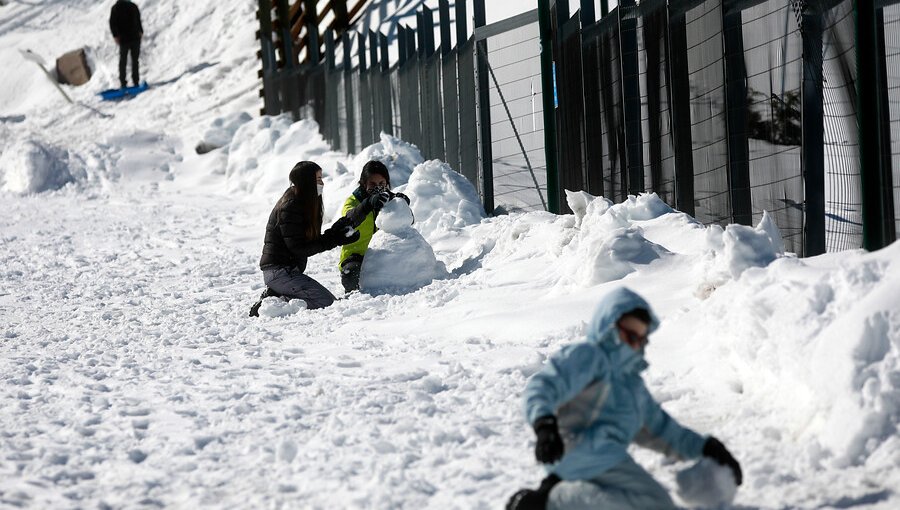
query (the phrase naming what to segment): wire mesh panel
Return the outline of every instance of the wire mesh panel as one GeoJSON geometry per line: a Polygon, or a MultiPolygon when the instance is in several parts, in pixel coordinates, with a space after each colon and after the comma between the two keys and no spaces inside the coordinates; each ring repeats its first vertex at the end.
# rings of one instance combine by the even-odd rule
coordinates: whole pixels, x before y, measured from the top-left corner
{"type": "Polygon", "coordinates": [[[847,0],[825,12],[823,42],[824,102],[824,137],[826,217],[826,251],[837,251],[862,247],[862,218],[859,144],[855,90],[856,76],[855,26],[853,1],[847,0]]]}
{"type": "MultiPolygon", "coordinates": [[[[596,66],[596,73],[585,71],[584,89],[586,96],[593,98],[589,104],[599,99],[598,109],[595,114],[587,113],[586,120],[599,117],[600,137],[602,148],[600,156],[601,175],[603,195],[610,200],[621,201],[627,196],[625,127],[622,95],[618,13],[616,9],[591,29],[590,33],[585,29],[584,38],[588,44],[597,44],[596,60],[585,61],[585,66],[596,66]],[[587,78],[592,74],[598,79],[595,83],[590,83],[587,78]]],[[[593,180],[593,174],[588,179],[593,180]]]]}
{"type": "Polygon", "coordinates": [[[728,173],[727,133],[726,129],[722,26],[723,13],[719,0],[708,0],[685,12],[690,89],[692,154],[694,173],[695,218],[706,224],[727,224],[731,218],[728,173]]]}
{"type": "Polygon", "coordinates": [[[347,75],[343,71],[335,70],[332,75],[334,79],[336,95],[335,102],[337,106],[336,110],[337,114],[335,129],[337,137],[337,148],[348,152],[349,132],[348,112],[352,111],[348,106],[347,75]]]}
{"type": "Polygon", "coordinates": [[[346,77],[352,95],[348,97],[348,110],[352,110],[352,115],[348,115],[348,129],[350,133],[348,148],[348,152],[354,153],[363,148],[366,142],[363,138],[363,127],[362,122],[363,108],[363,104],[360,99],[362,89],[360,75],[358,68],[353,68],[346,77]]]}
{"type": "Polygon", "coordinates": [[[340,100],[342,87],[341,81],[342,73],[334,70],[326,70],[325,75],[325,85],[326,89],[325,98],[325,122],[321,125],[324,138],[336,149],[340,149],[340,110],[342,101],[340,100]]]}
{"type": "Polygon", "coordinates": [[[596,196],[604,196],[603,177],[603,147],[605,142],[602,129],[602,114],[599,71],[600,63],[600,56],[599,39],[595,37],[588,37],[583,35],[582,43],[583,47],[583,90],[584,98],[585,146],[586,190],[596,196]]]}
{"type": "Polygon", "coordinates": [[[459,145],[460,161],[458,171],[474,184],[479,193],[483,193],[483,187],[478,178],[478,152],[477,129],[477,115],[475,93],[475,65],[474,58],[475,44],[471,40],[459,48],[458,79],[459,101],[459,126],[460,140],[459,145]]]}
{"type": "Polygon", "coordinates": [[[391,105],[390,74],[378,71],[370,74],[370,83],[372,91],[373,121],[373,141],[379,141],[381,132],[392,133],[393,129],[391,115],[391,105]]]}
{"type": "MultiPolygon", "coordinates": [[[[557,109],[558,151],[560,191],[586,189],[587,184],[585,147],[583,73],[582,57],[583,53],[580,28],[580,13],[564,21],[559,19],[561,38],[557,46],[559,52],[556,57],[557,81],[557,97],[559,105],[557,109]]],[[[562,211],[569,211],[564,194],[559,197],[562,211]]]]}
{"type": "Polygon", "coordinates": [[[476,56],[486,60],[489,79],[490,128],[493,170],[494,205],[508,211],[531,210],[546,210],[547,195],[541,91],[540,43],[538,22],[525,25],[488,38],[488,54],[476,56]]]}
{"type": "Polygon", "coordinates": [[[422,120],[423,140],[424,147],[423,156],[427,159],[446,159],[444,148],[443,112],[441,97],[441,62],[439,53],[424,58],[423,64],[420,68],[420,88],[421,96],[420,100],[422,120]]]}
{"type": "Polygon", "coordinates": [[[375,139],[375,135],[373,135],[373,117],[372,85],[371,74],[367,71],[363,71],[358,74],[359,86],[359,92],[358,99],[360,115],[359,118],[359,146],[362,148],[372,144],[375,139]]]}
{"type": "Polygon", "coordinates": [[[742,12],[744,55],[747,78],[748,135],[752,214],[754,225],[760,220],[764,210],[770,213],[781,231],[787,250],[803,254],[804,200],[804,186],[801,169],[802,120],[801,115],[801,89],[803,73],[802,49],[803,42],[795,11],[782,0],[770,0],[742,12]]]}
{"type": "Polygon", "coordinates": [[[390,116],[392,127],[392,133],[399,138],[403,139],[402,114],[401,78],[400,73],[399,64],[395,64],[390,68],[389,79],[389,91],[391,104],[390,111],[390,116]]]}
{"type": "Polygon", "coordinates": [[[460,147],[459,134],[459,100],[457,86],[458,51],[454,49],[442,56],[441,70],[442,75],[441,79],[442,87],[445,151],[445,161],[452,168],[458,172],[460,171],[460,160],[459,151],[460,147]]]}
{"type": "Polygon", "coordinates": [[[420,96],[418,70],[418,57],[412,56],[399,70],[401,124],[402,128],[401,135],[402,139],[421,148],[422,142],[419,98],[420,96]]]}
{"type": "Polygon", "coordinates": [[[302,79],[306,84],[306,102],[307,116],[314,118],[321,130],[324,134],[324,127],[327,122],[327,114],[326,101],[329,94],[326,93],[326,71],[324,66],[309,67],[306,76],[302,79]]]}
{"type": "Polygon", "coordinates": [[[891,185],[892,189],[895,231],[900,233],[900,4],[883,8],[885,46],[885,68],[887,84],[889,113],[890,117],[890,151],[891,185]]]}
{"type": "Polygon", "coordinates": [[[641,5],[641,15],[638,19],[638,36],[639,66],[641,93],[641,115],[643,147],[644,181],[647,189],[655,192],[668,204],[675,206],[675,164],[669,103],[667,46],[668,36],[668,17],[665,2],[655,2],[652,8],[647,7],[651,2],[641,5]]]}

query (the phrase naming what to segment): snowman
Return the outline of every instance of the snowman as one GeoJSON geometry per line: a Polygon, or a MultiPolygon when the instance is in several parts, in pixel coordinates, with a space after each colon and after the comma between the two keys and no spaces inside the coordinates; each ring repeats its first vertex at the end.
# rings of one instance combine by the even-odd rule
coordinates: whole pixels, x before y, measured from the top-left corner
{"type": "Polygon", "coordinates": [[[446,278],[448,273],[444,264],[436,259],[433,249],[420,233],[412,227],[414,219],[412,211],[405,200],[392,199],[385,204],[376,218],[376,225],[378,229],[372,238],[364,257],[360,275],[360,291],[370,294],[400,294],[412,292],[429,284],[434,280],[446,278]]]}

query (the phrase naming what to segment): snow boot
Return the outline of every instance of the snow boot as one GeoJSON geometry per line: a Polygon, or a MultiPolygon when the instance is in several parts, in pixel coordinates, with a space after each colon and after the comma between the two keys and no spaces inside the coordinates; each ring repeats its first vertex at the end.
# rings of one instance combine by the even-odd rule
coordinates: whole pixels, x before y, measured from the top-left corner
{"type": "Polygon", "coordinates": [[[506,510],[545,510],[551,489],[562,480],[558,476],[551,474],[542,481],[540,486],[537,490],[523,489],[515,493],[509,500],[506,506],[506,510]]]}
{"type": "Polygon", "coordinates": [[[267,287],[261,294],[259,299],[251,308],[249,314],[250,317],[258,317],[260,308],[263,300],[268,297],[283,297],[281,294],[267,287]]]}

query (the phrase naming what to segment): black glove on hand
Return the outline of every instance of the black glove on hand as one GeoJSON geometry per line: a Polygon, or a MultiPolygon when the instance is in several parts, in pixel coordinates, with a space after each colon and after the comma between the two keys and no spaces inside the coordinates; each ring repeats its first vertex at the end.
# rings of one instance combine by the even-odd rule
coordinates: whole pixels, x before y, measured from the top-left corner
{"type": "Polygon", "coordinates": [[[539,418],[534,422],[533,427],[537,437],[537,441],[535,449],[535,454],[536,458],[539,462],[547,464],[556,462],[562,458],[564,451],[564,445],[559,432],[556,418],[552,415],[548,415],[539,418]]]}
{"type": "Polygon", "coordinates": [[[742,485],[742,471],[740,465],[721,442],[714,437],[710,437],[704,445],[702,452],[703,456],[711,458],[721,465],[729,467],[732,471],[737,485],[742,485]]]}
{"type": "Polygon", "coordinates": [[[351,221],[348,217],[342,216],[334,222],[330,228],[336,231],[342,231],[345,227],[352,226],[351,221]]]}
{"type": "Polygon", "coordinates": [[[389,201],[391,197],[387,191],[378,191],[371,194],[366,200],[369,208],[374,211],[378,211],[389,201]]]}
{"type": "Polygon", "coordinates": [[[344,245],[352,243],[356,241],[360,238],[360,232],[353,228],[349,219],[345,217],[341,217],[329,228],[322,233],[322,237],[327,241],[335,245],[344,245]]]}
{"type": "Polygon", "coordinates": [[[410,205],[410,201],[409,197],[402,193],[394,193],[393,199],[394,198],[400,198],[404,200],[407,204],[408,205],[410,205]]]}
{"type": "Polygon", "coordinates": [[[342,246],[356,242],[361,236],[360,232],[351,226],[346,226],[343,230],[338,233],[335,240],[337,244],[342,246]]]}
{"type": "Polygon", "coordinates": [[[545,510],[550,490],[555,485],[561,481],[559,477],[551,474],[542,481],[541,485],[537,490],[523,489],[515,493],[509,500],[506,506],[506,510],[545,510]]]}

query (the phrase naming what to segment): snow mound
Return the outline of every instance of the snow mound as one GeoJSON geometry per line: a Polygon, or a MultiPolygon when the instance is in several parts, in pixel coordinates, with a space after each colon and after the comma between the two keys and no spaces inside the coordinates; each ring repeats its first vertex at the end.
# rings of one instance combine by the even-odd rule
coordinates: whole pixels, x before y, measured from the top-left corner
{"type": "Polygon", "coordinates": [[[215,118],[203,135],[201,142],[214,147],[227,147],[232,141],[239,128],[245,124],[253,120],[252,116],[245,112],[237,112],[224,116],[215,118]]]}
{"type": "Polygon", "coordinates": [[[677,473],[676,480],[678,487],[678,495],[688,506],[700,508],[720,508],[730,505],[734,500],[737,490],[737,486],[730,468],[719,464],[711,459],[703,458],[692,466],[677,473]]]}
{"type": "Polygon", "coordinates": [[[412,209],[415,216],[417,230],[424,236],[430,239],[437,234],[479,223],[486,217],[476,189],[465,177],[451,169],[447,164],[439,160],[429,160],[415,167],[407,185],[398,190],[403,192],[410,197],[412,209]]]}
{"type": "Polygon", "coordinates": [[[587,213],[587,208],[597,197],[585,191],[573,191],[566,189],[565,192],[568,205],[575,215],[577,224],[580,225],[584,217],[587,213]]]}
{"type": "Polygon", "coordinates": [[[594,285],[624,278],[628,274],[635,271],[635,265],[646,265],[669,253],[664,247],[655,244],[644,238],[642,229],[635,227],[615,229],[606,236],[594,238],[587,242],[580,243],[576,257],[583,262],[578,265],[577,278],[586,285],[594,285]]]}
{"type": "Polygon", "coordinates": [[[739,406],[770,409],[769,414],[759,418],[755,425],[777,439],[808,443],[797,463],[816,470],[828,465],[839,468],[864,465],[869,469],[897,469],[897,459],[892,457],[900,424],[900,310],[900,243],[872,253],[843,253],[840,258],[825,257],[809,259],[779,258],[764,268],[746,270],[740,279],[729,281],[689,313],[664,323],[659,335],[665,336],[667,330],[691,332],[670,348],[658,341],[659,359],[668,358],[673,377],[687,385],[703,384],[715,388],[725,397],[736,398],[739,406]],[[708,367],[701,374],[693,373],[698,366],[708,367]],[[718,339],[713,347],[710,339],[718,339]]]}
{"type": "Polygon", "coordinates": [[[721,247],[721,263],[733,278],[737,278],[747,269],[753,267],[764,267],[779,257],[784,255],[784,243],[779,230],[771,216],[764,210],[762,218],[756,227],[751,227],[734,224],[728,225],[723,231],[716,229],[710,229],[710,243],[717,248],[721,247]]]}
{"type": "Polygon", "coordinates": [[[406,184],[415,168],[425,160],[416,146],[382,132],[380,136],[380,141],[368,146],[352,159],[350,168],[354,176],[354,181],[358,180],[361,170],[366,163],[373,160],[377,160],[385,164],[389,171],[391,184],[393,188],[406,184]]]}
{"type": "Polygon", "coordinates": [[[373,236],[362,264],[360,282],[361,291],[371,294],[401,294],[411,292],[429,284],[434,280],[448,278],[448,273],[444,264],[437,260],[431,246],[420,233],[411,227],[412,215],[410,209],[402,199],[395,199],[388,202],[380,212],[376,222],[380,230],[373,236]]]}
{"type": "Polygon", "coordinates": [[[241,192],[269,197],[281,193],[290,184],[288,177],[290,171],[297,162],[304,160],[313,160],[325,169],[328,165],[321,157],[331,150],[319,133],[317,124],[309,120],[304,120],[294,123],[288,114],[278,116],[264,116],[244,123],[238,127],[228,147],[228,158],[226,168],[227,190],[232,193],[241,192]]]}
{"type": "Polygon", "coordinates": [[[295,314],[301,310],[307,309],[307,303],[301,299],[293,299],[286,301],[279,297],[268,297],[263,300],[258,312],[261,317],[281,317],[295,314]]]}
{"type": "Polygon", "coordinates": [[[20,139],[15,141],[8,147],[4,148],[0,154],[0,190],[20,194],[30,194],[61,189],[68,184],[86,179],[86,173],[77,160],[69,155],[68,151],[32,138],[27,140],[20,139]]]}
{"type": "Polygon", "coordinates": [[[764,213],[758,226],[729,225],[724,229],[716,225],[704,226],[689,216],[673,209],[653,193],[631,196],[617,205],[602,197],[595,197],[583,191],[575,192],[567,191],[567,200],[574,213],[572,240],[559,249],[560,259],[553,272],[564,281],[589,286],[617,280],[668,255],[676,254],[701,259],[705,274],[698,292],[701,297],[707,297],[716,289],[730,280],[739,278],[747,269],[763,267],[784,256],[784,244],[778,228],[770,215],[764,213]]]}
{"type": "Polygon", "coordinates": [[[568,192],[567,197],[571,206],[576,212],[575,227],[580,226],[569,244],[563,247],[556,273],[565,281],[575,281],[582,285],[589,286],[620,279],[636,270],[636,265],[646,265],[670,253],[666,248],[646,239],[643,230],[637,223],[643,220],[649,220],[674,212],[654,194],[647,194],[637,197],[631,196],[624,202],[613,205],[609,200],[582,192],[574,193],[568,192]]]}

